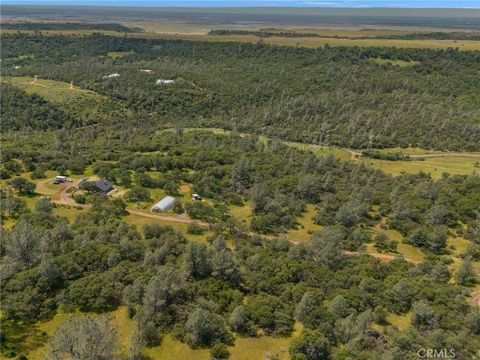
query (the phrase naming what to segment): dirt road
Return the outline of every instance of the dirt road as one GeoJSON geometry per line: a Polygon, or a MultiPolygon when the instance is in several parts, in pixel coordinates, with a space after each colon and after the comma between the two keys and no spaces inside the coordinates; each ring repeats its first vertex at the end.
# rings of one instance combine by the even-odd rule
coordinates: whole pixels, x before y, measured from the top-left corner
{"type": "Polygon", "coordinates": [[[166,221],[176,222],[183,223],[190,223],[197,222],[199,225],[207,227],[208,225],[209,224],[199,221],[186,217],[169,215],[165,215],[153,213],[148,213],[141,211],[130,209],[126,210],[130,213],[129,214],[155,219],[166,221]]]}
{"type": "MultiPolygon", "coordinates": [[[[348,256],[353,256],[368,255],[380,260],[385,261],[390,261],[398,258],[397,256],[393,255],[378,253],[364,253],[358,252],[344,251],[344,254],[348,256]]],[[[421,264],[421,262],[422,261],[409,258],[407,258],[403,257],[402,259],[409,263],[416,265],[421,264]]]]}
{"type": "Polygon", "coordinates": [[[466,153],[434,153],[430,154],[426,154],[408,155],[413,159],[429,158],[446,157],[471,157],[476,158],[476,157],[480,158],[480,154],[466,153]]]}

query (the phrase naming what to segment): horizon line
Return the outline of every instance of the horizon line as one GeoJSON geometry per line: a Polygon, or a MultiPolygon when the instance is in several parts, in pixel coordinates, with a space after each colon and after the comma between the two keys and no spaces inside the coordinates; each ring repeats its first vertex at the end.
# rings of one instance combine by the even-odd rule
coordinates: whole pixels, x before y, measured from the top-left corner
{"type": "Polygon", "coordinates": [[[360,6],[338,6],[334,5],[330,6],[320,6],[310,5],[296,6],[294,5],[290,6],[286,5],[280,6],[251,5],[247,6],[206,6],[194,5],[162,6],[135,4],[137,5],[101,5],[91,4],[87,5],[75,4],[24,3],[22,2],[9,2],[1,1],[0,7],[5,5],[22,6],[53,7],[81,7],[88,8],[92,7],[107,8],[157,8],[180,9],[192,8],[197,9],[360,9],[400,9],[404,10],[413,9],[430,9],[435,10],[439,9],[444,10],[469,9],[476,10],[480,10],[480,6],[476,7],[467,6],[461,7],[450,7],[408,6],[372,6],[368,5],[360,6]]]}

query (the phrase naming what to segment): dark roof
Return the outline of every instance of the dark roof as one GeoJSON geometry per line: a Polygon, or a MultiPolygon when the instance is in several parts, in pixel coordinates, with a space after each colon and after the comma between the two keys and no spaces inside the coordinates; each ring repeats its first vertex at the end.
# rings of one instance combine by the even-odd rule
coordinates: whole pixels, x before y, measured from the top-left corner
{"type": "Polygon", "coordinates": [[[95,182],[95,186],[101,191],[104,192],[108,192],[112,190],[113,188],[113,184],[107,180],[103,179],[95,182]]]}

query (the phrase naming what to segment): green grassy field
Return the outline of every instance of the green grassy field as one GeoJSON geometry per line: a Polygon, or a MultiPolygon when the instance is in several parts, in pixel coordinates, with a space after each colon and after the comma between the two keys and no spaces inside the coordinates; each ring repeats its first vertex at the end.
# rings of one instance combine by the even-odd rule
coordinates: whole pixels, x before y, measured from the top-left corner
{"type": "Polygon", "coordinates": [[[405,330],[409,328],[411,324],[411,318],[412,314],[410,312],[404,315],[389,314],[387,318],[387,321],[392,325],[398,327],[401,331],[405,330]]]}
{"type": "Polygon", "coordinates": [[[298,229],[293,229],[288,231],[286,235],[287,239],[293,242],[305,242],[310,240],[311,232],[314,231],[318,231],[322,229],[322,226],[315,224],[312,219],[316,214],[315,205],[311,204],[307,204],[307,208],[301,217],[298,218],[299,225],[298,229]]]}
{"type": "Polygon", "coordinates": [[[439,157],[437,158],[428,158],[420,160],[402,161],[391,161],[365,158],[360,160],[366,164],[374,167],[394,176],[404,173],[414,174],[423,171],[421,172],[429,173],[434,178],[440,178],[444,172],[455,174],[463,175],[467,174],[480,173],[480,168],[477,164],[480,162],[480,158],[458,157],[439,157]]]}
{"type": "Polygon", "coordinates": [[[343,160],[349,160],[353,157],[347,150],[333,147],[315,145],[288,141],[284,141],[285,144],[296,148],[302,150],[312,151],[316,155],[324,155],[333,154],[334,156],[343,160]]]}
{"type": "MultiPolygon", "coordinates": [[[[382,224],[386,224],[386,219],[382,219],[381,224],[378,224],[373,228],[375,234],[383,233],[387,235],[390,240],[395,240],[398,244],[397,249],[398,253],[408,258],[418,260],[423,260],[426,254],[419,248],[411,245],[404,242],[403,236],[397,231],[393,229],[383,229],[381,225],[382,224]]],[[[368,252],[379,252],[375,248],[373,242],[367,245],[368,252]]]]}
{"type": "Polygon", "coordinates": [[[1,82],[7,82],[14,86],[23,90],[29,94],[36,94],[53,103],[65,106],[66,111],[81,118],[89,118],[93,119],[109,117],[118,112],[127,117],[131,115],[131,111],[122,104],[116,101],[112,100],[108,97],[79,87],[66,82],[42,79],[36,79],[29,77],[1,77],[1,82]]]}
{"type": "MultiPolygon", "coordinates": [[[[230,360],[263,360],[267,354],[278,354],[281,360],[289,359],[287,350],[290,340],[301,332],[301,324],[297,323],[293,334],[289,337],[273,337],[269,336],[245,337],[236,336],[234,346],[228,347],[231,354],[230,360]]],[[[28,331],[23,327],[17,325],[16,334],[24,346],[21,350],[28,355],[28,360],[44,360],[46,355],[46,344],[49,338],[53,336],[56,330],[68,315],[59,313],[50,320],[45,322],[40,322],[28,327],[28,331]]],[[[160,346],[146,348],[145,353],[152,360],[210,360],[210,354],[209,349],[192,349],[187,345],[175,339],[168,333],[163,338],[160,346]]],[[[117,332],[122,352],[127,353],[131,336],[135,328],[135,322],[127,316],[126,307],[121,307],[115,311],[108,314],[112,320],[112,324],[117,332]]],[[[90,315],[94,317],[99,315],[91,313],[90,315]]]]}

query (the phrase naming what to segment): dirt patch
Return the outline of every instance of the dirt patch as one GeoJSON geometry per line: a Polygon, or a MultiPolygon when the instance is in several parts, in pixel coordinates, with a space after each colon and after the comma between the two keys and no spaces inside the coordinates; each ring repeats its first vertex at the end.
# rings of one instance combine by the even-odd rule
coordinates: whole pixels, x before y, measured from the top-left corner
{"type": "MultiPolygon", "coordinates": [[[[389,261],[400,258],[398,256],[378,253],[362,253],[358,252],[344,251],[344,254],[348,256],[357,256],[364,255],[362,254],[368,255],[380,260],[385,261],[389,261]]],[[[421,264],[421,261],[409,258],[408,258],[403,257],[399,259],[402,259],[407,262],[416,265],[421,264]]]]}
{"type": "Polygon", "coordinates": [[[472,300],[472,305],[475,306],[480,306],[480,293],[479,293],[475,295],[472,300]]]}
{"type": "Polygon", "coordinates": [[[182,193],[189,193],[191,189],[191,185],[187,184],[182,184],[184,185],[180,185],[179,190],[182,193]]]}

